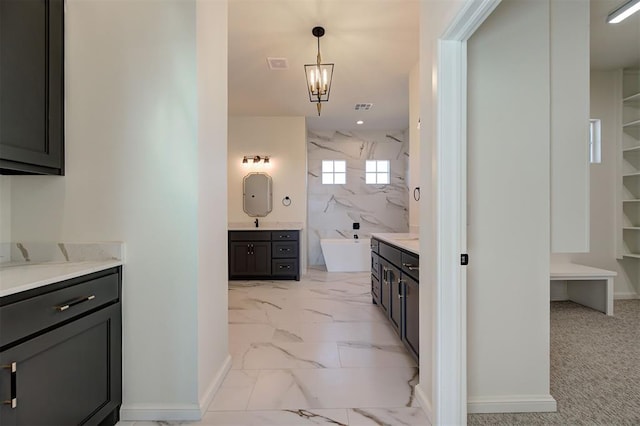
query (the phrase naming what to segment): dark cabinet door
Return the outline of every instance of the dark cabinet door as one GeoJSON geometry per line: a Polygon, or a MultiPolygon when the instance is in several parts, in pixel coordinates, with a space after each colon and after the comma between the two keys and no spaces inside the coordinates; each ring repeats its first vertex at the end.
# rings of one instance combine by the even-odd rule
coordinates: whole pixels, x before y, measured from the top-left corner
{"type": "Polygon", "coordinates": [[[401,320],[402,298],[400,278],[400,270],[394,266],[392,264],[388,273],[390,275],[389,279],[390,301],[390,309],[389,316],[392,325],[400,336],[401,330],[401,320]]]}
{"type": "Polygon", "coordinates": [[[404,327],[403,336],[403,340],[417,359],[419,351],[419,286],[417,281],[404,273],[402,277],[403,291],[403,323],[404,327]]]}
{"type": "Polygon", "coordinates": [[[267,275],[271,274],[271,242],[254,242],[252,246],[250,258],[250,263],[252,267],[253,273],[258,276],[267,275]]]}
{"type": "Polygon", "coordinates": [[[63,48],[64,8],[63,0],[1,0],[0,8],[0,173],[5,174],[27,173],[32,174],[64,174],[64,80],[63,76],[64,60],[63,48]]]}
{"type": "Polygon", "coordinates": [[[380,282],[377,277],[376,277],[372,275],[371,278],[371,287],[372,303],[376,304],[380,304],[380,286],[381,288],[380,282]]]}
{"type": "Polygon", "coordinates": [[[64,425],[97,424],[118,409],[121,399],[121,335],[120,304],[115,304],[49,332],[29,340],[0,353],[0,364],[4,366],[15,365],[15,373],[5,367],[0,370],[0,401],[15,399],[15,407],[4,404],[0,406],[0,425],[64,425]]]}
{"type": "Polygon", "coordinates": [[[380,257],[379,261],[381,272],[381,280],[379,302],[380,306],[387,315],[388,317],[390,309],[390,283],[389,281],[391,277],[390,272],[391,267],[390,263],[380,257]]]}
{"type": "Polygon", "coordinates": [[[230,278],[237,277],[248,277],[269,275],[271,272],[271,243],[268,241],[244,241],[240,242],[230,242],[229,255],[230,259],[229,274],[230,278]]]}

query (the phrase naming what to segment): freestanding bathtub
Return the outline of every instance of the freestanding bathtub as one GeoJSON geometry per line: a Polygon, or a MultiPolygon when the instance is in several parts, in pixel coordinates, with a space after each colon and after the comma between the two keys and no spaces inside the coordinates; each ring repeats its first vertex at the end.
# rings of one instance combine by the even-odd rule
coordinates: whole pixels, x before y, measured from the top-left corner
{"type": "Polygon", "coordinates": [[[348,239],[320,239],[322,251],[328,272],[365,272],[370,270],[370,239],[348,239]]]}

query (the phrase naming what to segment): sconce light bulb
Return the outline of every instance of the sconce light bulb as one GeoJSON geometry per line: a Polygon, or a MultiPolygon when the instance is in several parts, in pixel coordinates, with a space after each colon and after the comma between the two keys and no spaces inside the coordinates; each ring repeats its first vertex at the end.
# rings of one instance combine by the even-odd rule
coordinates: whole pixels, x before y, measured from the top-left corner
{"type": "Polygon", "coordinates": [[[248,164],[248,160],[246,156],[244,156],[242,162],[244,164],[248,164]]]}
{"type": "Polygon", "coordinates": [[[266,156],[264,158],[264,163],[267,164],[269,163],[269,158],[270,157],[266,156]]]}
{"type": "Polygon", "coordinates": [[[253,161],[253,163],[259,163],[261,159],[260,156],[254,156],[253,161]]]}

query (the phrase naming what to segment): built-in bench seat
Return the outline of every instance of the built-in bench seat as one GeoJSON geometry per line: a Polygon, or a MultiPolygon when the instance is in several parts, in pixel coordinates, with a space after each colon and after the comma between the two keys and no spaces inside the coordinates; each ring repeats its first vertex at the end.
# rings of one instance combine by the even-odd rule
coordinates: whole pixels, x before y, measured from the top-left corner
{"type": "Polygon", "coordinates": [[[618,274],[614,271],[606,270],[573,263],[551,263],[550,268],[550,281],[566,281],[567,285],[567,299],[580,304],[600,311],[613,316],[613,298],[614,286],[613,279],[618,274]]]}

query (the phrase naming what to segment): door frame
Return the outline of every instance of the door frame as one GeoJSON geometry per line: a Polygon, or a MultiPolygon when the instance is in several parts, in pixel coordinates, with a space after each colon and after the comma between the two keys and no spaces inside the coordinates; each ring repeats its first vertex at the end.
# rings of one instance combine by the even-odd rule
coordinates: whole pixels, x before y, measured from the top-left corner
{"type": "Polygon", "coordinates": [[[467,275],[466,268],[461,265],[461,255],[467,251],[467,42],[502,0],[467,0],[438,41],[438,53],[437,140],[437,204],[436,208],[437,250],[437,277],[435,297],[435,319],[433,382],[433,423],[437,425],[466,424],[467,418],[467,275]]]}

